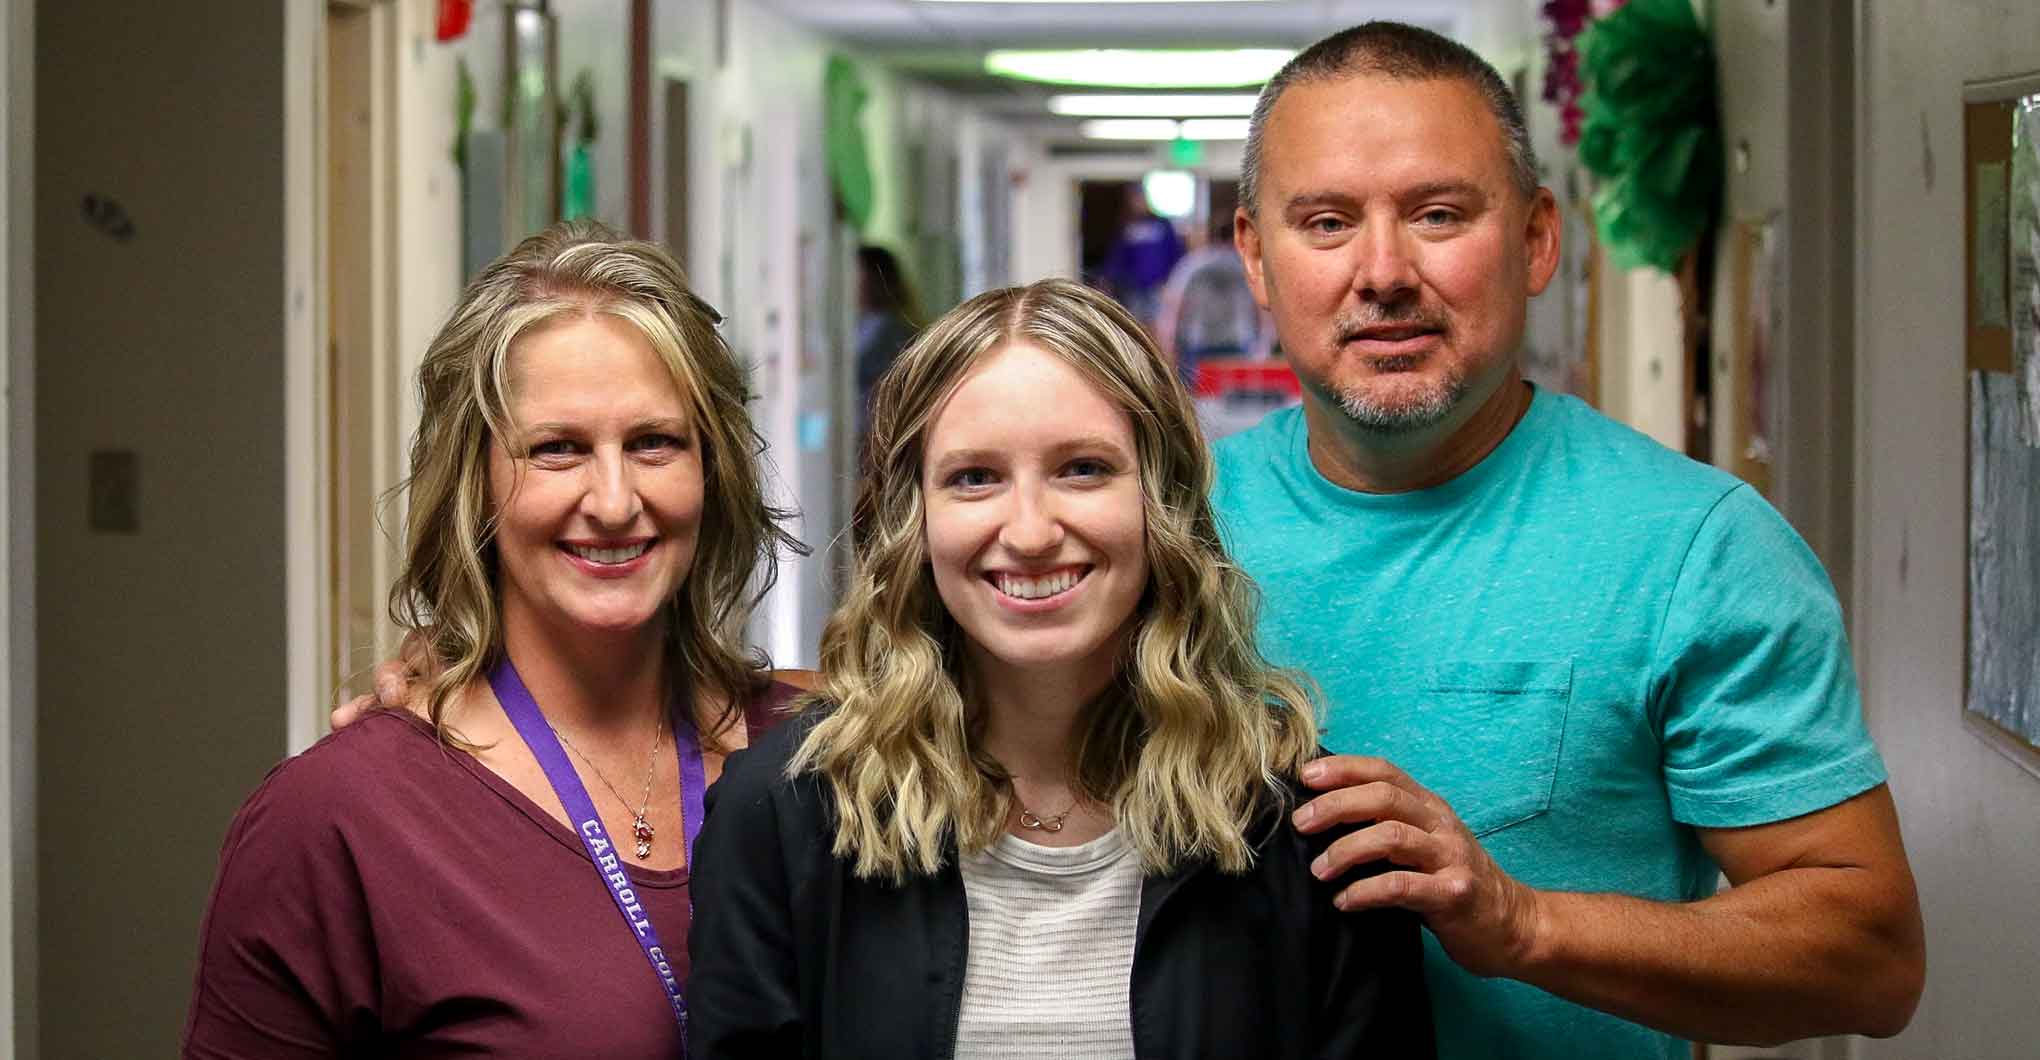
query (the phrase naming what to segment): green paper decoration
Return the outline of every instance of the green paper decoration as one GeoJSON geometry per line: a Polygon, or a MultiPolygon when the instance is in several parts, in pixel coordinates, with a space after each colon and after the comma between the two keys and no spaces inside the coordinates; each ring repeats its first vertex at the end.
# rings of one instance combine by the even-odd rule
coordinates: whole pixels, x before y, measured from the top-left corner
{"type": "Polygon", "coordinates": [[[1632,0],[1594,24],[1581,37],[1579,51],[1588,91],[1585,103],[1586,119],[1578,147],[1580,162],[1599,179],[1592,200],[1596,229],[1615,262],[1626,269],[1646,265],[1670,273],[1707,230],[1718,206],[1723,180],[1723,158],[1716,93],[1716,65],[1711,40],[1687,0],[1632,0]]]}
{"type": "Polygon", "coordinates": [[[561,220],[573,220],[590,217],[594,215],[595,193],[592,152],[588,143],[575,143],[569,150],[563,169],[561,220]]]}
{"type": "Polygon", "coordinates": [[[452,153],[456,165],[465,171],[467,159],[467,141],[472,130],[477,94],[473,79],[464,57],[458,57],[456,69],[456,131],[452,153]]]}
{"type": "Polygon", "coordinates": [[[595,180],[592,151],[600,129],[591,71],[583,69],[574,79],[558,118],[564,134],[567,126],[572,126],[573,132],[563,164],[560,219],[574,220],[593,216],[595,211],[595,180]]]}
{"type": "Polygon", "coordinates": [[[825,73],[825,123],[824,136],[827,168],[845,217],[860,232],[868,225],[875,199],[874,183],[860,115],[869,94],[852,63],[843,56],[833,55],[828,58],[825,73]]]}
{"type": "Polygon", "coordinates": [[[594,143],[599,135],[599,117],[596,105],[592,72],[584,68],[576,76],[570,87],[565,107],[561,110],[560,119],[563,124],[571,122],[575,124],[573,141],[585,145],[594,143]]]}

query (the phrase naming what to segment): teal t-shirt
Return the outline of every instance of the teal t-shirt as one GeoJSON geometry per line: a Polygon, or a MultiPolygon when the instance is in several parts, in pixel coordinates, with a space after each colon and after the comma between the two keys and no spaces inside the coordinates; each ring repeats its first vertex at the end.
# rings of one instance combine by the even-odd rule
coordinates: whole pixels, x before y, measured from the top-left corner
{"type": "MultiPolygon", "coordinates": [[[[1259,639],[1271,660],[1309,672],[1326,694],[1326,747],[1388,758],[1452,805],[1501,867],[1532,887],[1689,901],[1713,893],[1718,872],[1693,829],[1770,823],[1828,807],[1885,781],[1884,766],[1864,727],[1839,605],[1816,558],[1782,518],[1746,484],[1670,451],[1571,398],[1538,391],[1526,416],[1495,451],[1459,478],[1429,490],[1386,495],[1352,492],[1326,481],[1308,459],[1302,411],[1290,408],[1218,444],[1217,506],[1229,548],[1264,593],[1259,639]]],[[[1426,960],[1442,1058],[1686,1058],[1680,1041],[1507,979],[1480,979],[1458,969],[1428,935],[1426,960]]]]}

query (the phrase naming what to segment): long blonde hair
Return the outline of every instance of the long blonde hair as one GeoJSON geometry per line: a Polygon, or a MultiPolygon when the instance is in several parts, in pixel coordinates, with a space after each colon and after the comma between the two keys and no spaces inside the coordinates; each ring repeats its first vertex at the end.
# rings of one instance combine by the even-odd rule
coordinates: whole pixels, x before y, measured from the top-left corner
{"type": "Polygon", "coordinates": [[[1023,342],[1064,359],[1127,415],[1133,424],[1145,516],[1149,578],[1115,682],[1084,710],[1073,765],[1079,794],[1108,806],[1148,872],[1166,872],[1188,860],[1210,859],[1226,872],[1246,871],[1254,858],[1248,829],[1267,807],[1286,803],[1289,778],[1316,747],[1315,713],[1301,680],[1268,664],[1254,645],[1256,589],[1223,549],[1209,499],[1213,465],[1184,388],[1139,325],[1114,301],[1076,282],[1051,280],[981,294],[937,320],[906,349],[876,387],[863,475],[851,521],[852,566],[845,598],[825,627],[820,652],[827,685],[812,701],[826,710],[788,765],[789,777],[812,771],[827,780],[836,810],[834,849],[861,877],[894,879],[940,870],[950,841],[962,852],[982,851],[1002,833],[1012,805],[1010,778],[977,741],[983,719],[962,663],[962,634],[936,594],[928,564],[921,488],[923,448],[933,417],[974,364],[1008,344],[1023,342]]]}
{"type": "Polygon", "coordinates": [[[609,314],[633,324],[668,368],[700,431],[706,502],[693,567],[668,603],[665,661],[670,685],[706,691],[722,701],[722,715],[707,732],[722,733],[767,675],[768,662],[743,644],[742,627],[755,600],[769,588],[779,552],[806,550],[780,526],[789,514],[766,503],[759,458],[764,445],[745,408],[749,395],[744,369],[715,329],[720,315],[689,291],[679,265],[656,244],[630,240],[592,222],[568,222],[528,238],[476,276],[428,348],[419,373],[422,418],[410,455],[404,567],[390,590],[389,611],[397,625],[422,634],[441,668],[428,687],[428,713],[442,740],[454,743],[444,718],[452,697],[492,665],[501,649],[494,511],[489,491],[488,456],[492,438],[508,437],[512,424],[506,383],[510,350],[518,336],[548,322],[577,315],[609,314]]]}

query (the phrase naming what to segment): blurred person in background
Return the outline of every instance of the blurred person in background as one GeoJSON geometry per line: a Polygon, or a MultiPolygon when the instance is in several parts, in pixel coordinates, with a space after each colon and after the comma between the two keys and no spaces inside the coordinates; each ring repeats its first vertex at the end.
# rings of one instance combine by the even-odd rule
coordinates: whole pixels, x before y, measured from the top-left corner
{"type": "Polygon", "coordinates": [[[183,1052],[189,1057],[560,1056],[671,1058],[683,1048],[693,840],[725,755],[763,733],[792,692],[741,639],[746,617],[781,552],[800,549],[766,501],[743,369],[716,332],[717,314],[687,290],[678,265],[661,249],[582,222],[558,225],[523,242],[471,282],[420,366],[422,422],[411,452],[404,567],[391,594],[391,614],[430,658],[411,711],[374,711],[277,767],[245,803],[229,830],[205,924],[183,1052]]]}
{"type": "Polygon", "coordinates": [[[1230,215],[1213,221],[1206,241],[1179,260],[1162,291],[1155,331],[1158,345],[1174,362],[1186,385],[1195,390],[1198,364],[1207,357],[1266,357],[1274,329],[1253,296],[1242,260],[1232,240],[1233,219],[1230,215]]]}
{"type": "Polygon", "coordinates": [[[1127,186],[1121,223],[1098,269],[1105,288],[1146,327],[1153,328],[1159,311],[1161,289],[1185,251],[1184,243],[1171,221],[1156,215],[1150,208],[1143,185],[1135,181],[1127,186]]]}
{"type": "Polygon", "coordinates": [[[857,250],[857,316],[854,348],[858,412],[857,436],[862,439],[868,431],[870,395],[878,380],[915,335],[921,312],[899,261],[887,248],[867,243],[857,250]]]}

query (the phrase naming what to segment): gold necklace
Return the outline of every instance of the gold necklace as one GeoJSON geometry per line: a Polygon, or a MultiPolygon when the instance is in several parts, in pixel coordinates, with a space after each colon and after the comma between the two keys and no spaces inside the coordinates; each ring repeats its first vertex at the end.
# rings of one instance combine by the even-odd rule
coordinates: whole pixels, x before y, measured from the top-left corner
{"type": "MultiPolygon", "coordinates": [[[[662,712],[656,720],[654,740],[649,757],[640,804],[634,815],[632,826],[636,856],[642,862],[650,857],[655,831],[647,819],[652,783],[656,770],[657,756],[662,737],[664,716],[662,712]]],[[[626,810],[631,807],[594,762],[569,739],[566,734],[547,723],[561,742],[583,761],[626,810]]]]}
{"type": "Polygon", "coordinates": [[[1071,804],[1059,813],[1044,817],[1027,808],[1020,800],[1017,789],[1013,789],[1014,801],[1019,810],[1019,824],[1026,829],[1037,830],[1053,834],[1061,831],[1067,819],[1075,809],[1078,800],[1073,798],[1071,804]]]}
{"type": "Polygon", "coordinates": [[[1020,808],[1019,821],[1023,828],[1038,830],[1050,833],[1059,833],[1063,828],[1066,820],[1076,807],[1073,802],[1070,807],[1059,813],[1045,818],[1037,815],[1023,805],[1020,808]]]}

